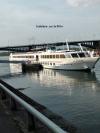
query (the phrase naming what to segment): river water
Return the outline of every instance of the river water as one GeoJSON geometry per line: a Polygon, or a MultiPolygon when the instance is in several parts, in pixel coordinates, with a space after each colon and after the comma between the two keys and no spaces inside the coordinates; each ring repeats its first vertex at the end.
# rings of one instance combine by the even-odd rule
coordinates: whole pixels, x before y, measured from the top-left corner
{"type": "Polygon", "coordinates": [[[40,71],[36,72],[36,71],[25,73],[23,75],[20,64],[18,65],[0,64],[0,78],[1,78],[8,83],[15,87],[16,89],[21,88],[25,88],[25,89],[21,91],[28,96],[35,100],[41,104],[45,105],[46,107],[56,113],[61,115],[62,116],[71,123],[78,129],[76,133],[100,133],[100,60],[96,65],[95,70],[89,73],[83,72],[77,72],[73,71],[73,72],[69,71],[53,70],[44,69],[40,71]]]}

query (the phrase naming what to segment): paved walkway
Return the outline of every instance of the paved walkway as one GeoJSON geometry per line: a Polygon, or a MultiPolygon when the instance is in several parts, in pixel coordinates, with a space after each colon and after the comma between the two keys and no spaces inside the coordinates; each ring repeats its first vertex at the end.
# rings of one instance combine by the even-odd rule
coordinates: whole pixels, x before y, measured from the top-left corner
{"type": "Polygon", "coordinates": [[[9,114],[10,113],[7,113],[6,107],[5,109],[1,103],[1,100],[0,103],[0,133],[22,133],[16,122],[13,120],[9,114]]]}

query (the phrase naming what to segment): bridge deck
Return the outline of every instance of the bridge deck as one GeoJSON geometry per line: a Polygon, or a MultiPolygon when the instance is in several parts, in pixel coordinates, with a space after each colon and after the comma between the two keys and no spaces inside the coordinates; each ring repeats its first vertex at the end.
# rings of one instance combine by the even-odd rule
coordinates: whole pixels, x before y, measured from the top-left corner
{"type": "MultiPolygon", "coordinates": [[[[14,46],[4,47],[0,47],[0,51],[8,51],[23,52],[30,51],[34,49],[36,50],[36,48],[44,48],[48,46],[57,46],[66,45],[66,42],[58,42],[54,43],[50,43],[38,44],[32,44],[26,45],[14,46]]],[[[83,46],[96,49],[99,48],[100,48],[100,40],[83,40],[81,41],[68,41],[67,43],[70,45],[75,45],[79,43],[83,46]]]]}

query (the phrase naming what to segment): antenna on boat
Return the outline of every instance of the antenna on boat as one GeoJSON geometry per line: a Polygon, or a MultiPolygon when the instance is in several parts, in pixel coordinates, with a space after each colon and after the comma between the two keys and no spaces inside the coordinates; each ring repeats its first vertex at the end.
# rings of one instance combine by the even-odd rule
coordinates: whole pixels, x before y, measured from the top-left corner
{"type": "Polygon", "coordinates": [[[69,50],[69,45],[67,39],[66,40],[66,44],[68,52],[69,50]]]}

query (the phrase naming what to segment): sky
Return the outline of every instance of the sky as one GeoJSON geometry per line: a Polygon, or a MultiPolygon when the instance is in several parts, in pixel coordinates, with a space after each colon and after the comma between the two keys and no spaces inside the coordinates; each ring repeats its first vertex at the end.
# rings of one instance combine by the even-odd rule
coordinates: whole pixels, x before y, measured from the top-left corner
{"type": "Polygon", "coordinates": [[[0,46],[26,45],[31,44],[57,42],[66,41],[87,40],[99,39],[100,41],[100,0],[0,0],[0,46]],[[45,25],[49,26],[58,25],[63,25],[63,27],[57,28],[52,27],[52,28],[46,27],[48,28],[36,28],[36,25],[45,25]]]}

